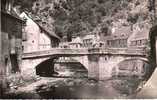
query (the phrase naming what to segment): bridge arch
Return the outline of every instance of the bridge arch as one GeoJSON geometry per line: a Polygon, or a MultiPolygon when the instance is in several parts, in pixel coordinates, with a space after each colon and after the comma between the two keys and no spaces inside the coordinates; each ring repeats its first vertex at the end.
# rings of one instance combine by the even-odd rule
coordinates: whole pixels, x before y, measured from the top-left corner
{"type": "Polygon", "coordinates": [[[146,79],[150,77],[149,76],[148,74],[150,73],[150,66],[151,66],[148,60],[147,59],[147,58],[138,57],[136,58],[127,58],[119,62],[112,70],[112,75],[115,76],[126,76],[130,75],[142,77],[145,77],[146,79]]]}
{"type": "MultiPolygon", "coordinates": [[[[51,57],[46,59],[45,59],[39,63],[39,64],[35,66],[36,71],[36,75],[45,76],[43,75],[47,76],[51,76],[55,74],[55,75],[60,74],[56,72],[55,69],[55,64],[54,60],[60,57],[52,57],[54,58],[51,57]]],[[[87,68],[89,67],[83,65],[85,64],[82,64],[81,59],[79,62],[78,59],[72,58],[79,63],[76,64],[80,64],[82,67],[82,69],[85,69],[88,73],[88,69],[87,68]]]]}
{"type": "MultiPolygon", "coordinates": [[[[47,58],[49,59],[44,60],[41,62],[36,66],[35,65],[36,75],[45,76],[43,75],[47,76],[51,76],[50,75],[55,73],[54,68],[53,59],[47,58]]],[[[56,72],[56,74],[57,74],[57,73],[56,72]]]]}

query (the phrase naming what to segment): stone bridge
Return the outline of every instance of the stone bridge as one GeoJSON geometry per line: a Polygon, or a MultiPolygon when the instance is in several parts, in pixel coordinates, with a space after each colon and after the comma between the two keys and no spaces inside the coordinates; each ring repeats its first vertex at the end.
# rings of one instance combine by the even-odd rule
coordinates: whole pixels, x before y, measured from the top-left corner
{"type": "MultiPolygon", "coordinates": [[[[23,59],[22,65],[21,69],[22,73],[29,73],[31,72],[27,72],[28,68],[32,73],[30,74],[36,74],[36,67],[40,65],[42,65],[43,69],[47,67],[43,64],[47,62],[48,64],[48,66],[53,66],[53,60],[59,57],[71,57],[76,60],[85,67],[88,71],[88,77],[102,80],[103,79],[109,78],[112,76],[113,70],[118,68],[115,68],[126,60],[131,62],[133,60],[137,63],[139,63],[139,60],[143,62],[147,62],[147,60],[146,53],[141,49],[130,49],[124,48],[120,49],[116,48],[93,48],[78,48],[74,49],[66,48],[53,48],[50,50],[41,51],[26,53],[24,53],[22,57],[23,59]]],[[[143,66],[141,64],[138,69],[139,73],[140,73],[143,66]]],[[[128,67],[127,65],[126,67],[128,67]]]]}

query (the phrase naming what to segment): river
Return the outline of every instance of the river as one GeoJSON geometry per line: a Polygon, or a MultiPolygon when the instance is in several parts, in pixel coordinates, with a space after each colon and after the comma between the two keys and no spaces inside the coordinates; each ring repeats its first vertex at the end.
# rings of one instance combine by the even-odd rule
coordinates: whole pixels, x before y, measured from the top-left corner
{"type": "Polygon", "coordinates": [[[82,68],[74,67],[78,70],[71,68],[73,67],[67,68],[59,67],[61,69],[55,69],[57,70],[59,74],[54,76],[48,77],[38,77],[41,78],[37,81],[24,87],[18,87],[18,89],[12,92],[5,95],[4,98],[21,99],[105,99],[124,98],[135,98],[136,94],[139,90],[139,85],[141,82],[141,81],[138,77],[134,76],[112,77],[109,79],[105,80],[99,80],[91,79],[87,78],[88,72],[82,69],[82,68]]]}
{"type": "Polygon", "coordinates": [[[126,81],[126,79],[113,79],[101,81],[93,80],[94,79],[80,78],[57,78],[49,77],[51,78],[43,77],[42,77],[40,81],[42,82],[37,82],[29,85],[29,86],[17,89],[19,90],[18,92],[14,92],[11,94],[6,95],[5,98],[12,98],[21,99],[19,98],[28,99],[45,99],[43,98],[50,99],[94,99],[119,98],[134,98],[131,96],[133,92],[133,84],[129,83],[128,85],[127,83],[129,80],[126,81]]]}

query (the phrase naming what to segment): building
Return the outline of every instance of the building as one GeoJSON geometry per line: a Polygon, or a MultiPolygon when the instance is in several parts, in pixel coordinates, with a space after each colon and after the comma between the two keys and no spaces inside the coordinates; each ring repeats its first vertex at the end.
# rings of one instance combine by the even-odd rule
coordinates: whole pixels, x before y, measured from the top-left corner
{"type": "MultiPolygon", "coordinates": [[[[1,25],[0,48],[0,88],[4,90],[5,90],[7,84],[6,83],[6,78],[10,75],[14,73],[20,72],[20,66],[22,61],[21,57],[22,53],[22,26],[24,23],[24,21],[19,18],[17,14],[13,9],[12,5],[13,5],[14,0],[1,0],[1,25]]],[[[0,90],[0,95],[5,91],[3,91],[0,90]]]]}
{"type": "Polygon", "coordinates": [[[145,28],[141,28],[143,29],[138,29],[135,31],[134,32],[131,37],[130,41],[130,45],[128,46],[132,47],[136,47],[141,48],[142,46],[142,48],[147,46],[148,45],[149,35],[149,29],[145,28]]]}
{"type": "Polygon", "coordinates": [[[127,48],[128,47],[129,37],[132,33],[131,28],[129,27],[122,27],[120,28],[114,29],[114,32],[113,30],[112,35],[104,37],[105,45],[106,47],[119,48],[127,48]]]}
{"type": "Polygon", "coordinates": [[[60,43],[59,44],[59,48],[69,48],[69,42],[67,40],[67,36],[65,34],[62,38],[60,43]]]}
{"type": "Polygon", "coordinates": [[[127,46],[127,40],[128,42],[129,35],[122,35],[118,36],[108,36],[106,40],[106,47],[117,48],[126,48],[127,46]]]}
{"type": "Polygon", "coordinates": [[[85,35],[82,39],[83,39],[83,47],[93,47],[93,45],[96,39],[95,40],[95,35],[93,34],[89,34],[85,35]]]}
{"type": "Polygon", "coordinates": [[[79,37],[74,37],[76,38],[72,38],[72,40],[69,44],[70,48],[81,48],[83,46],[83,42],[81,38],[79,37]]]}
{"type": "Polygon", "coordinates": [[[26,25],[24,29],[23,28],[24,32],[24,37],[26,38],[23,38],[23,48],[24,52],[30,52],[42,50],[47,50],[53,47],[57,47],[59,45],[60,37],[59,37],[52,31],[46,26],[46,22],[42,21],[40,18],[35,16],[35,17],[30,14],[26,12],[24,12],[19,16],[22,18],[26,20],[26,25]]]}

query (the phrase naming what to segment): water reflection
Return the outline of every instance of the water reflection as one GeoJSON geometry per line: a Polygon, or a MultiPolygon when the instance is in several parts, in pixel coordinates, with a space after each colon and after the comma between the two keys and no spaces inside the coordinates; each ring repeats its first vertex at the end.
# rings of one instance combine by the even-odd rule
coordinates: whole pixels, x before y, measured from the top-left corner
{"type": "Polygon", "coordinates": [[[38,86],[38,89],[37,87],[36,91],[40,96],[42,98],[50,98],[61,99],[65,98],[68,99],[72,98],[83,99],[95,99],[112,98],[126,98],[136,90],[136,88],[138,87],[134,87],[136,85],[137,86],[137,83],[133,83],[135,82],[135,80],[131,80],[121,79],[122,80],[117,79],[116,81],[111,79],[111,80],[102,81],[90,80],[86,78],[65,78],[67,79],[60,80],[55,82],[55,84],[50,83],[44,86],[38,86]],[[130,84],[127,84],[128,81],[131,81],[130,84]],[[132,88],[133,86],[134,88],[132,88]]]}

